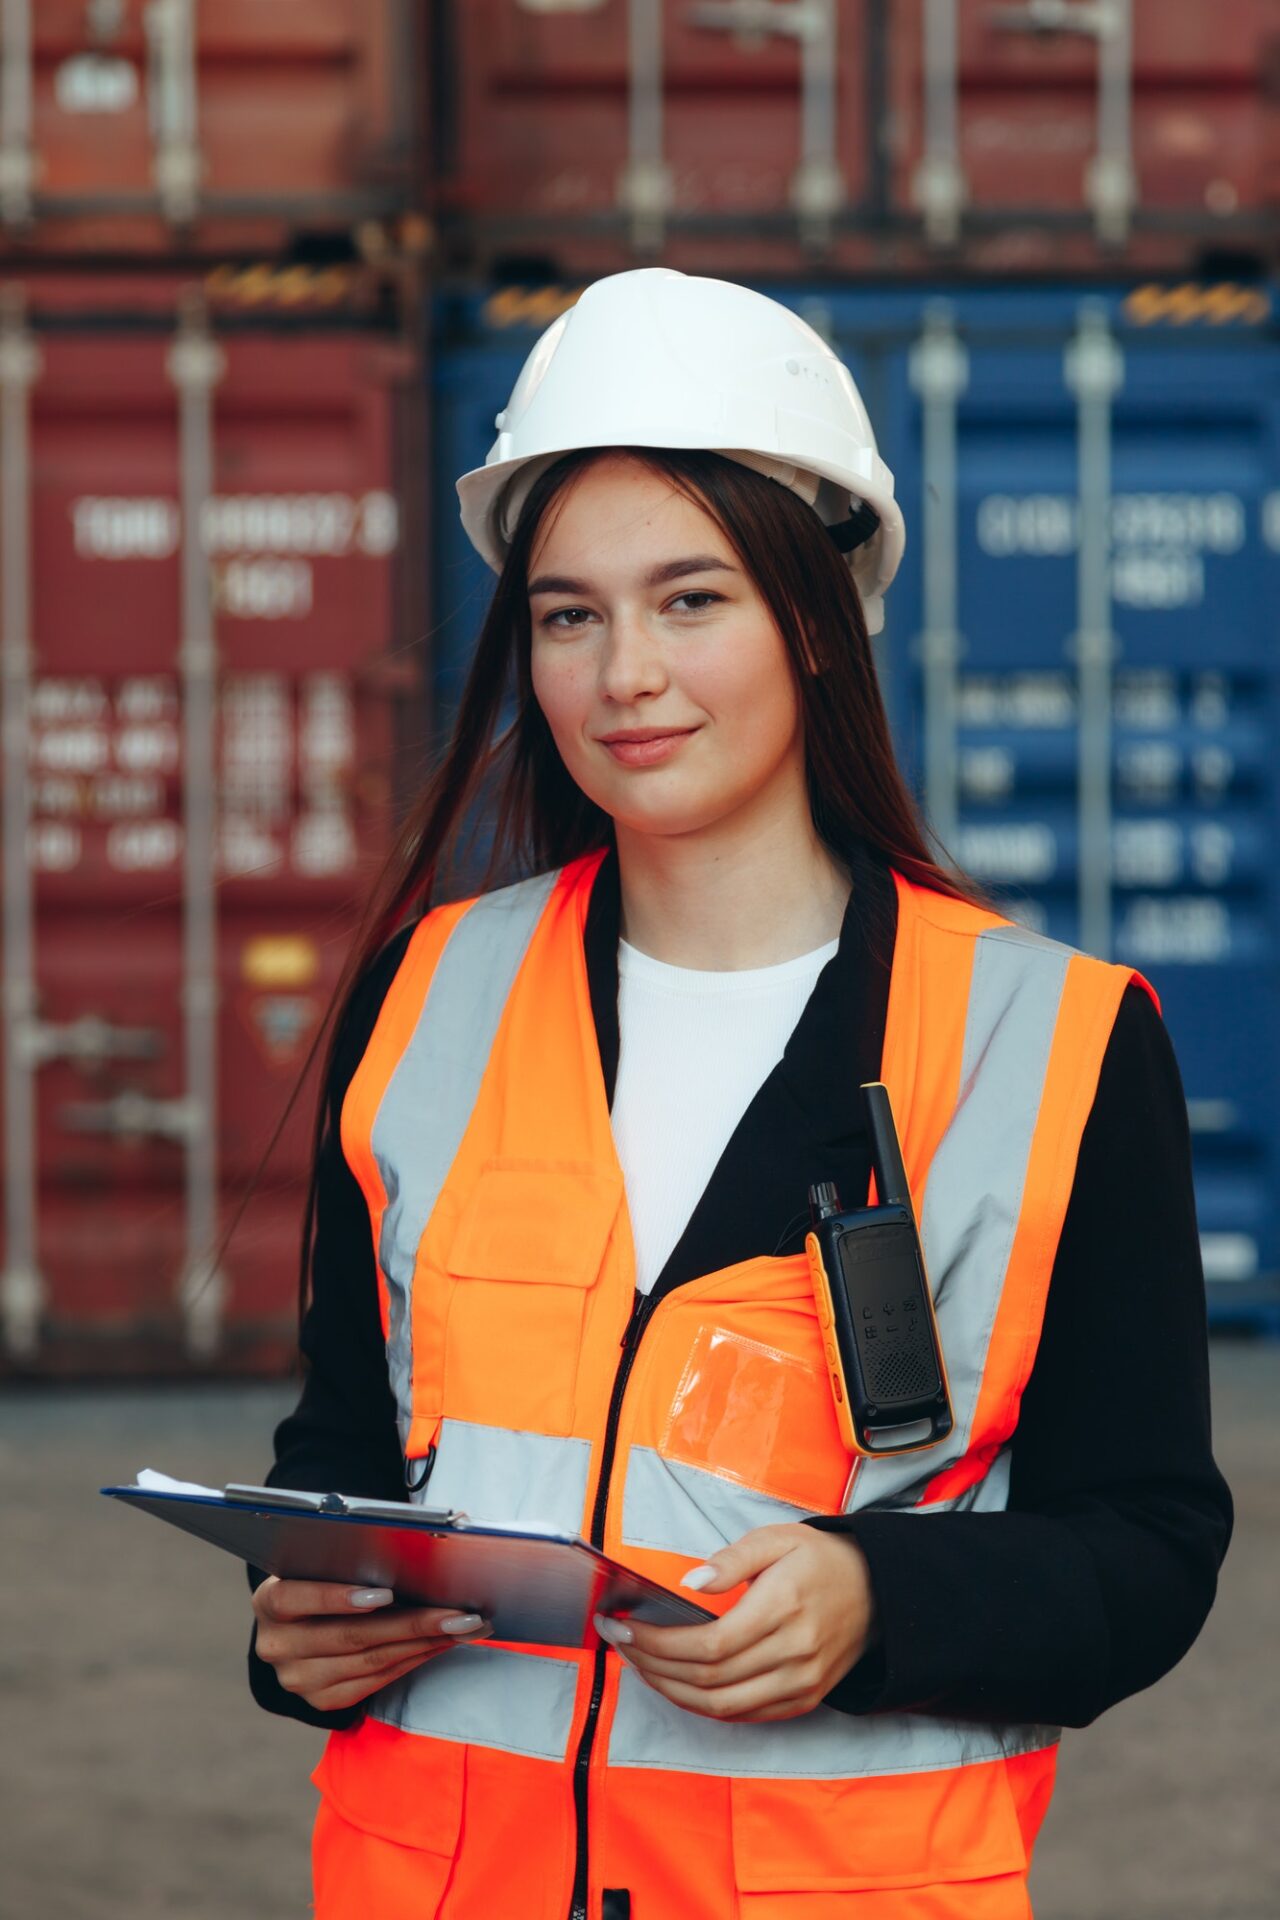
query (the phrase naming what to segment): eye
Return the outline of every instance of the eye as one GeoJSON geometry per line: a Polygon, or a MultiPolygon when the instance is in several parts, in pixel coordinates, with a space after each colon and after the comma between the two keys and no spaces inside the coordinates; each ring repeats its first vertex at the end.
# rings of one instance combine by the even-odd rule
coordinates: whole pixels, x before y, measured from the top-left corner
{"type": "Polygon", "coordinates": [[[724,596],[708,590],[687,590],[668,604],[672,610],[681,610],[692,613],[699,613],[722,601],[724,596]]]}
{"type": "Polygon", "coordinates": [[[543,617],[540,623],[543,627],[561,631],[576,631],[592,616],[589,610],[578,606],[555,610],[543,617]]]}

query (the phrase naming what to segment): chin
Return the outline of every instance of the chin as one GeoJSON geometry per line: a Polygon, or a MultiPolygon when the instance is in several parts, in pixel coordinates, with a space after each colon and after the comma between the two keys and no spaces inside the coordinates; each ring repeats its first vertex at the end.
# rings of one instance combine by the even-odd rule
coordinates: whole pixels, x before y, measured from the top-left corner
{"type": "Polygon", "coordinates": [[[611,806],[606,798],[598,802],[612,817],[616,826],[628,832],[660,838],[676,838],[696,833],[714,826],[734,809],[730,806],[675,804],[644,809],[623,805],[611,806]]]}

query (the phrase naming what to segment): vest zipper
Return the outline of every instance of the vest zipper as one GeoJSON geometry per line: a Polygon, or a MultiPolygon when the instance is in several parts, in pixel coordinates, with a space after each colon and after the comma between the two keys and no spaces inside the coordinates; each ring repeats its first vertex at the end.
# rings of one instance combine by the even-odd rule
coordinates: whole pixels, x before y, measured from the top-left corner
{"type": "MultiPolygon", "coordinates": [[[[621,1405],[640,1341],[658,1303],[652,1294],[637,1295],[621,1341],[621,1355],[613,1384],[607,1416],[596,1495],[592,1513],[590,1543],[602,1550],[611,1476],[615,1457],[621,1405]]],[[[589,1770],[604,1688],[606,1649],[602,1644],[595,1652],[592,1689],[574,1763],[573,1788],[576,1833],[575,1870],[569,1920],[588,1920],[588,1808],[589,1770]]]]}

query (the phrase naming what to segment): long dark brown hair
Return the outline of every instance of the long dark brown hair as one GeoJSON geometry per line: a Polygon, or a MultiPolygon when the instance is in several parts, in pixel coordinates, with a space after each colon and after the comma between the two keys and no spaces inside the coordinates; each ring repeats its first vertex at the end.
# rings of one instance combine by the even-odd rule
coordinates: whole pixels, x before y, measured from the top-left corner
{"type": "MultiPolygon", "coordinates": [[[[480,636],[446,751],[405,823],[366,909],[316,1047],[326,1047],[301,1245],[300,1304],[307,1301],[317,1203],[316,1162],[326,1123],[325,1092],[344,1015],[360,979],[389,937],[449,891],[465,836],[484,795],[492,842],[481,890],[514,878],[555,868],[612,843],[612,819],[569,777],[532,689],[528,561],[547,514],[580,475],[611,449],[591,449],[562,456],[538,477],[523,504],[480,636]],[[514,698],[515,718],[499,730],[505,705],[514,698]]],[[[837,859],[848,862],[859,842],[878,850],[904,877],[951,897],[978,900],[975,889],[932,856],[915,802],[896,763],[858,593],[847,564],[811,509],[792,491],[738,463],[710,452],[626,449],[634,458],[705,510],[720,527],[761,594],[785,643],[803,714],[808,794],[816,830],[837,859]]]]}

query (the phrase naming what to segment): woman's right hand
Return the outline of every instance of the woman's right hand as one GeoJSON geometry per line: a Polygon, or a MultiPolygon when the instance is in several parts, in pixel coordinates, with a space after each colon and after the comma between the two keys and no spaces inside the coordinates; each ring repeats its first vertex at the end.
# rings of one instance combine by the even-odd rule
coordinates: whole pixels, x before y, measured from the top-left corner
{"type": "Polygon", "coordinates": [[[476,1614],[459,1614],[456,1608],[394,1606],[391,1591],[268,1577],[254,1592],[253,1606],[257,1621],[256,1649],[259,1656],[274,1667],[281,1685],[322,1712],[348,1708],[447,1649],[489,1635],[492,1625],[476,1614]]]}

